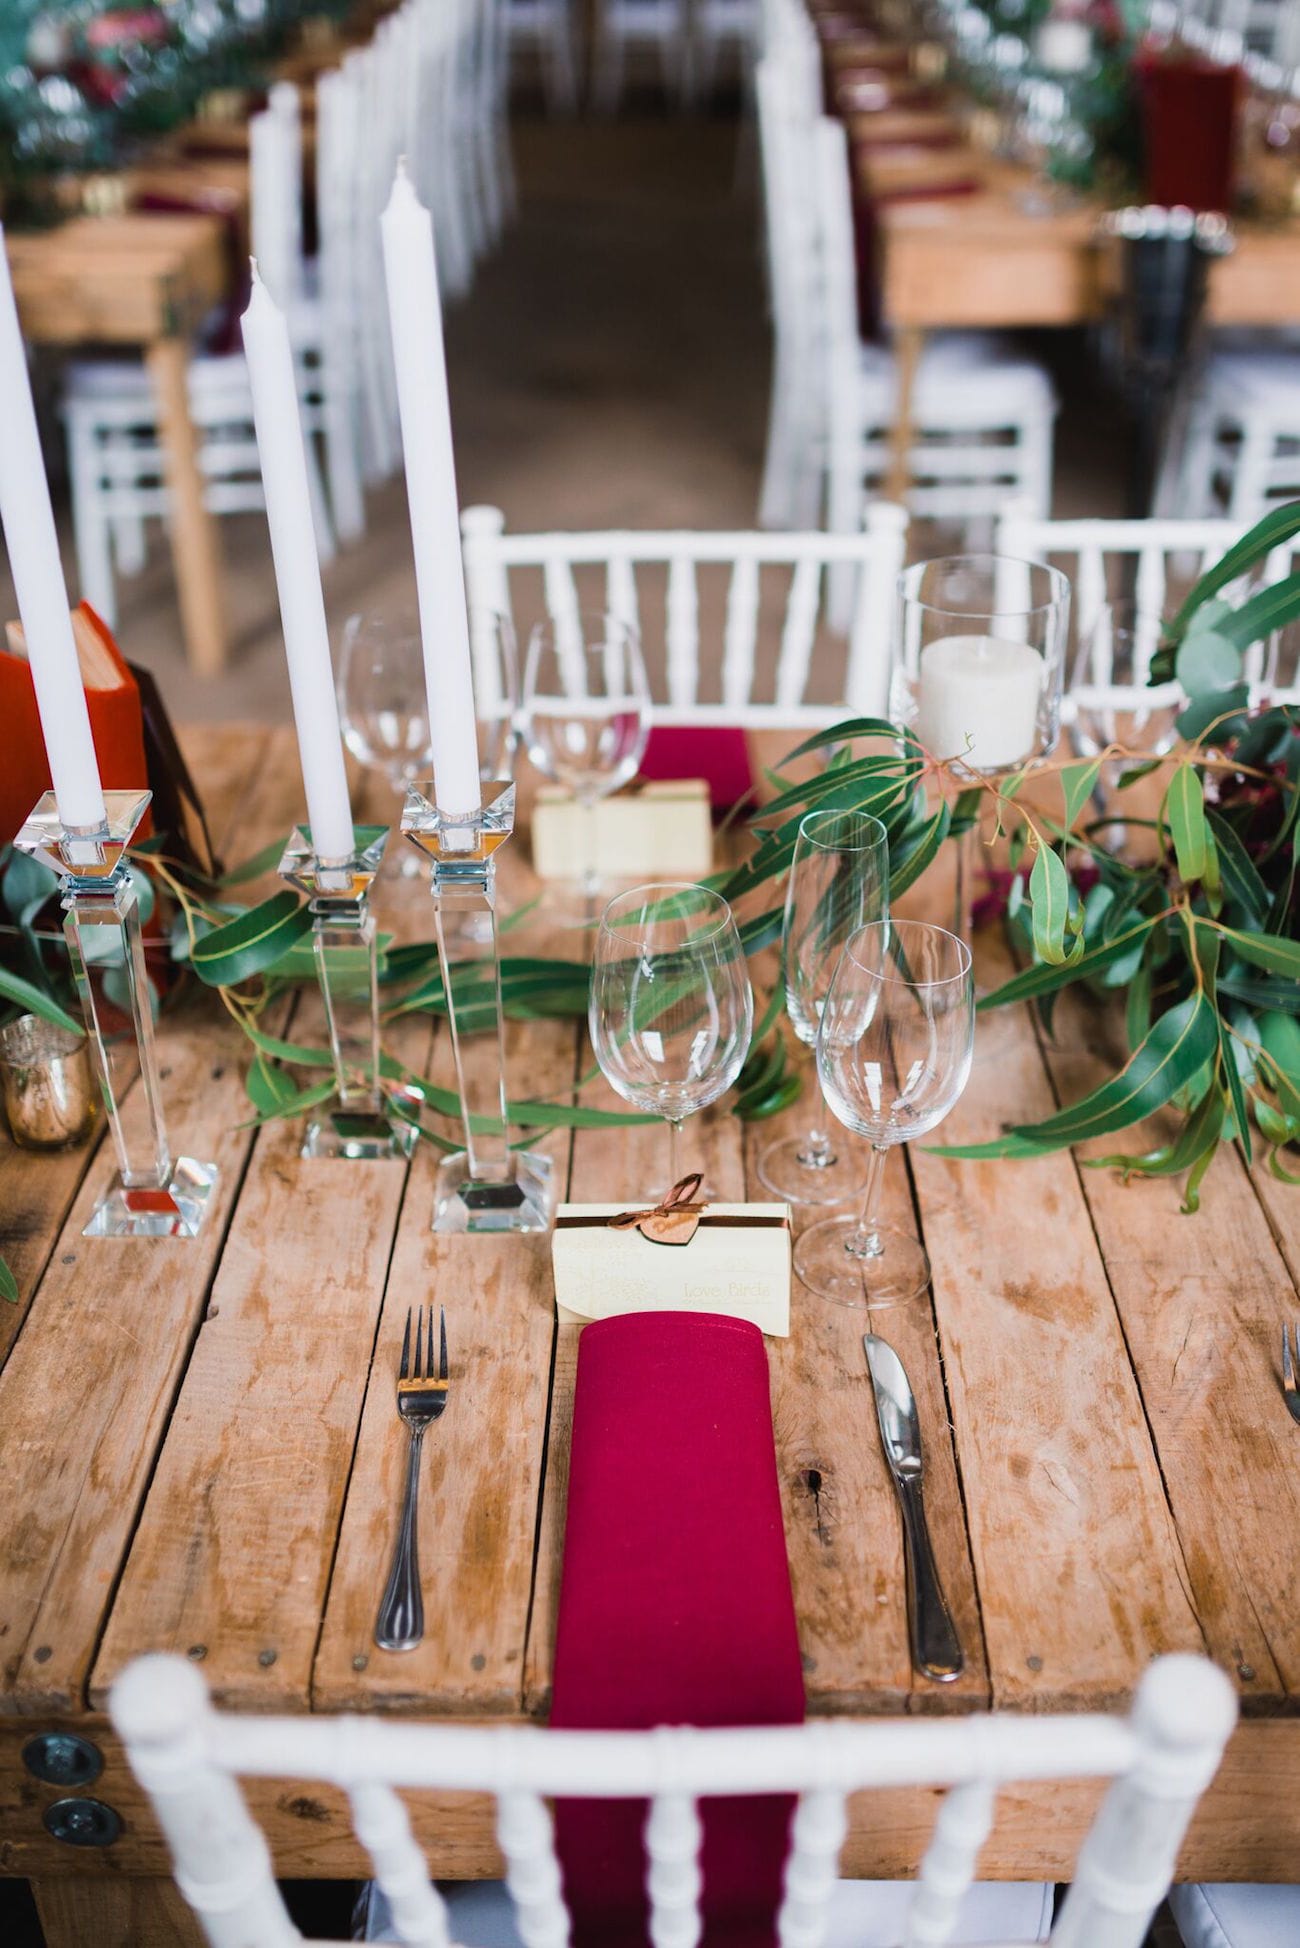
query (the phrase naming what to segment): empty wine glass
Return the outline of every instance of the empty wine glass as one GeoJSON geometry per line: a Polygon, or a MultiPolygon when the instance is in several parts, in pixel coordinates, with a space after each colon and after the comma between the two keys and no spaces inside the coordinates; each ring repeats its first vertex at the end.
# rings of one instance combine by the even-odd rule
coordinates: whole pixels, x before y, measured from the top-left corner
{"type": "Polygon", "coordinates": [[[664,883],[639,887],[613,898],[602,915],[595,950],[589,1013],[590,1035],[599,1066],[614,1090],[636,1108],[663,1116],[670,1129],[668,1185],[679,1181],[679,1137],[684,1119],[720,1097],[737,1078],[748,1051],[753,1025],[753,1000],[744,950],[730,907],[719,895],[699,885],[664,883]]]}
{"type": "Polygon", "coordinates": [[[525,666],[522,713],[524,735],[532,762],[542,773],[568,790],[586,810],[590,846],[582,883],[583,896],[591,899],[602,885],[594,863],[594,809],[600,800],[618,790],[637,774],[651,725],[649,692],[638,631],[633,625],[612,616],[572,614],[552,618],[533,629],[525,666]]]}
{"type": "MultiPolygon", "coordinates": [[[[814,810],[801,819],[787,888],[782,944],[786,1010],[797,1038],[809,1047],[815,1046],[824,1003],[839,956],[847,940],[868,922],[887,919],[889,873],[887,832],[880,820],[859,811],[814,810]]],[[[779,1197],[800,1204],[837,1204],[858,1191],[864,1178],[860,1156],[832,1143],[823,1117],[805,1134],[768,1145],[759,1161],[759,1178],[779,1197]]]]}
{"type": "Polygon", "coordinates": [[[879,1221],[881,1171],[889,1148],[932,1131],[959,1099],[969,1075],[973,1051],[974,1005],[970,949],[954,935],[929,923],[892,919],[868,924],[850,938],[838,962],[822,1012],[817,1045],[818,1074],[829,1107],[844,1127],[868,1138],[871,1146],[861,1215],[826,1219],[807,1229],[795,1244],[794,1265],[801,1280],[818,1294],[846,1306],[876,1309],[906,1304],[925,1290],[930,1274],[928,1257],[918,1238],[879,1221]]]}
{"type": "Polygon", "coordinates": [[[1151,687],[1149,679],[1151,661],[1164,634],[1162,619],[1126,599],[1102,604],[1090,628],[1082,634],[1072,669],[1068,694],[1071,740],[1080,757],[1093,758],[1112,744],[1156,756],[1170,749],[1176,740],[1176,719],[1182,704],[1182,692],[1175,682],[1151,687]]]}

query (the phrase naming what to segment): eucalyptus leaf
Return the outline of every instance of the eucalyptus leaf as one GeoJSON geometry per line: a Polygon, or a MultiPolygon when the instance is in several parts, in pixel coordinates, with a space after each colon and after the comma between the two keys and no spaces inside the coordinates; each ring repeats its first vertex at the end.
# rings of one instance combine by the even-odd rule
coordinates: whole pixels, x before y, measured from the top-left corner
{"type": "Polygon", "coordinates": [[[1190,742],[1200,741],[1213,727],[1215,743],[1221,743],[1242,733],[1247,724],[1246,712],[1249,701],[1249,686],[1243,682],[1221,691],[1206,693],[1193,697],[1177,718],[1176,725],[1179,735],[1190,742]]]}
{"type": "Polygon", "coordinates": [[[86,1032],[83,1023],[70,1014],[43,990],[0,965],[0,998],[16,1005],[25,1013],[30,1013],[79,1037],[86,1032]]]}
{"type": "Polygon", "coordinates": [[[1187,883],[1199,881],[1205,877],[1208,859],[1209,829],[1206,821],[1201,780],[1191,764],[1184,762],[1175,769],[1165,797],[1164,808],[1174,846],[1180,876],[1187,883]]]}
{"type": "Polygon", "coordinates": [[[16,1279],[6,1261],[0,1256],[0,1300],[16,1304],[19,1298],[19,1290],[16,1279]]]}
{"type": "Polygon", "coordinates": [[[1070,1145],[1129,1126],[1162,1107],[1218,1048],[1218,1017],[1204,992],[1199,990],[1160,1017],[1121,1071],[1078,1102],[1036,1124],[1014,1126],[1014,1133],[1027,1141],[1043,1145],[1070,1145]]]}
{"type": "Polygon", "coordinates": [[[197,974],[208,986],[233,986],[275,965],[294,942],[310,931],[313,922],[308,904],[287,887],[234,919],[206,934],[195,946],[190,960],[197,974]]]}
{"type": "Polygon", "coordinates": [[[1168,633],[1178,641],[1186,634],[1193,619],[1213,597],[1300,530],[1300,504],[1299,500],[1271,510],[1198,579],[1174,618],[1168,633]]]}
{"type": "Polygon", "coordinates": [[[1077,963],[1083,949],[1080,940],[1067,938],[1070,909],[1070,881],[1065,865],[1056,850],[1044,842],[1038,847],[1029,879],[1034,948],[1040,960],[1050,965],[1077,963]]]}
{"type": "Polygon", "coordinates": [[[1104,760],[1102,755],[1088,762],[1070,765],[1062,769],[1061,778],[1065,803],[1065,825],[1072,829],[1093,795],[1104,760]]]}
{"type": "Polygon", "coordinates": [[[1215,627],[1188,633],[1179,647],[1175,661],[1175,677],[1189,697],[1198,697],[1209,691],[1221,691],[1238,682],[1241,676],[1242,652],[1231,638],[1215,627]]]}

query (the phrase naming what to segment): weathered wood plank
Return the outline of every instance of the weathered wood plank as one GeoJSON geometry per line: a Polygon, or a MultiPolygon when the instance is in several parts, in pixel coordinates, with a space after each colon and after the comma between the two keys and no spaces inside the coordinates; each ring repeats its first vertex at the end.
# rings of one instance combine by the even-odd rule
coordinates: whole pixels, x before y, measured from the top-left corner
{"type": "MultiPolygon", "coordinates": [[[[866,1314],[825,1301],[794,1279],[792,1287],[790,1340],[767,1342],[786,1534],[810,1711],[953,1710],[957,1699],[986,1703],[989,1693],[980,1622],[933,1319],[928,1299],[874,1323],[903,1359],[919,1404],[928,1473],[927,1505],[937,1561],[968,1661],[958,1684],[939,1687],[913,1674],[910,1660],[900,1516],[881,1445],[862,1337],[870,1323],[866,1314]]],[[[768,1144],[806,1131],[819,1093],[812,1054],[792,1041],[791,1059],[805,1070],[804,1095],[781,1116],[745,1127],[747,1196],[757,1201],[771,1196],[757,1176],[759,1157],[768,1144]]],[[[885,1221],[910,1230],[915,1224],[906,1170],[897,1162],[884,1177],[885,1221]]],[[[796,1231],[833,1212],[809,1207],[795,1211],[796,1231]]],[[[836,1127],[836,1141],[852,1147],[859,1141],[836,1127]]]]}
{"type": "MultiPolygon", "coordinates": [[[[1281,1322],[1300,1311],[1294,1286],[1246,1172],[1235,1152],[1223,1146],[1203,1181],[1199,1215],[1181,1215],[1182,1180],[1122,1180],[1117,1172],[1082,1168],[1079,1173],[1153,1434],[1207,1650],[1235,1675],[1248,1708],[1264,1708],[1300,1691],[1300,1488],[1293,1426],[1282,1399],[1277,1375],[1281,1322]]],[[[1056,1040],[1044,1045],[1059,1100],[1074,1101],[1124,1060],[1116,1025],[1095,1007],[1066,996],[1055,1018],[1056,1040]]],[[[1140,1154],[1162,1140],[1150,1124],[1083,1147],[1082,1158],[1120,1151],[1140,1154]]]]}
{"type": "MultiPolygon", "coordinates": [[[[159,1039],[169,1131],[175,1150],[216,1160],[222,1174],[205,1227],[195,1240],[86,1240],[81,1237],[108,1162],[103,1148],[82,1185],[0,1380],[0,1418],[6,1426],[9,1492],[0,1521],[0,1715],[77,1709],[135,1519],[222,1246],[250,1147],[242,1076],[247,1044],[232,1022],[214,1015],[211,998],[197,993],[166,1021],[159,1039]]],[[[245,833],[285,824],[300,785],[270,764],[244,802],[245,833]]]]}
{"type": "Polygon", "coordinates": [[[47,1948],[82,1948],[93,1939],[98,1948],[203,1948],[204,1933],[174,1881],[169,1879],[109,1881],[61,1879],[33,1882],[33,1892],[47,1948]]]}
{"type": "MultiPolygon", "coordinates": [[[[1029,1709],[1104,1708],[1125,1702],[1149,1657],[1166,1650],[1204,1648],[1179,1546],[1098,1246],[1072,1161],[1065,1154],[1031,1162],[949,1162],[913,1145],[910,1158],[934,1273],[934,1289],[995,1704],[1029,1709]]],[[[962,1143],[987,1139],[1008,1123],[1049,1113],[1053,1100],[1030,1018],[1023,1008],[980,1017],[968,1090],[933,1140],[962,1143]]]]}
{"type": "MultiPolygon", "coordinates": [[[[5,1187],[0,1209],[0,1251],[20,1287],[16,1305],[0,1305],[0,1362],[17,1335],[38,1282],[66,1220],[69,1207],[105,1136],[102,1122],[88,1143],[55,1153],[27,1151],[14,1144],[0,1122],[0,1179],[5,1187]]],[[[270,732],[245,726],[187,728],[182,740],[217,845],[224,843],[270,740],[270,732]]]]}

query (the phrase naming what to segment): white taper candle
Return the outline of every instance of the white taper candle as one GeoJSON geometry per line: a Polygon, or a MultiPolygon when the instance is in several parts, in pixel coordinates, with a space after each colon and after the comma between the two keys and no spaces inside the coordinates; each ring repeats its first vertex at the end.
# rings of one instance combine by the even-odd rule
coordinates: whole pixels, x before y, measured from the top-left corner
{"type": "Polygon", "coordinates": [[[0,230],[0,512],[59,816],[67,827],[97,827],[105,822],[105,805],[70,615],[53,514],[2,227],[0,230]]]}
{"type": "Polygon", "coordinates": [[[319,858],[343,859],[353,852],[353,832],[313,520],[292,350],[286,321],[253,266],[252,295],[242,323],[285,647],[313,848],[319,858]]]}
{"type": "Polygon", "coordinates": [[[381,224],[428,699],[436,804],[452,816],[477,812],[481,800],[471,658],[444,347],[431,218],[419,200],[401,162],[381,224]]]}

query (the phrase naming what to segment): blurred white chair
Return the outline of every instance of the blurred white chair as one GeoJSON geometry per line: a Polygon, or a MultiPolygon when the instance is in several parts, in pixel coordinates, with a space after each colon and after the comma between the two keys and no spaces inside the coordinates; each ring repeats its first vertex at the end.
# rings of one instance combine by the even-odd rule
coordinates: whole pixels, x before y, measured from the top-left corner
{"type": "Polygon", "coordinates": [[[1300,1886],[1245,1884],[1188,1884],[1170,1888],[1169,1906],[1185,1948],[1286,1948],[1300,1940],[1300,1886]]]}
{"type": "MultiPolygon", "coordinates": [[[[646,1831],[651,1939],[692,1943],[699,1939],[700,1798],[797,1793],[777,1934],[786,1946],[824,1940],[847,1826],[849,1793],[901,1785],[945,1787],[903,1929],[908,1944],[950,1942],[1004,1783],[1094,1776],[1113,1780],[1079,1853],[1073,1885],[1050,1938],[1060,1948],[1138,1948],[1171,1878],[1187,1823],[1214,1774],[1238,1712],[1228,1679],[1206,1660],[1188,1655],[1161,1658],[1142,1677],[1129,1720],[1096,1715],[984,1715],[891,1721],[817,1721],[779,1728],[597,1732],[394,1722],[378,1718],[217,1714],[197,1669],[180,1656],[137,1659],[111,1686],[110,1716],[172,1852],[176,1880],[214,1948],[280,1948],[300,1939],[282,1904],[265,1839],[248,1811],[236,1775],[328,1782],[344,1791],[401,1944],[450,1944],[450,1919],[416,1842],[398,1789],[492,1793],[519,1935],[532,1948],[568,1940],[569,1927],[547,1798],[650,1799],[646,1831]]],[[[853,1925],[836,1939],[861,1944],[864,1931],[853,1925]]]]}
{"type": "Polygon", "coordinates": [[[547,112],[552,115],[570,115],[576,111],[579,95],[580,53],[572,0],[498,0],[503,16],[512,76],[520,64],[517,57],[521,55],[538,62],[547,112]]]}
{"type": "Polygon", "coordinates": [[[688,0],[596,0],[592,55],[591,103],[597,114],[614,115],[623,96],[629,52],[654,51],[665,97],[674,107],[684,107],[691,98],[688,0]]]}
{"type": "MultiPolygon", "coordinates": [[[[116,572],[138,573],[145,559],[145,521],[166,518],[170,507],[152,380],[139,360],[75,359],[66,368],[62,407],[67,436],[74,531],[81,593],[112,627],[117,619],[116,572]]],[[[301,141],[296,90],[284,83],[273,90],[270,105],[250,125],[251,198],[254,251],[265,256],[268,287],[289,316],[299,360],[300,392],[309,433],[328,424],[321,391],[323,372],[308,373],[308,351],[320,342],[311,325],[301,262],[301,141]]],[[[190,413],[199,438],[199,458],[208,510],[220,515],[260,510],[264,498],[244,355],[198,351],[189,364],[190,413]]],[[[308,459],[318,551],[324,561],[334,556],[334,530],[314,443],[308,438],[308,459]]]]}
{"type": "MultiPolygon", "coordinates": [[[[661,646],[646,642],[655,725],[793,727],[831,724],[848,712],[884,712],[896,578],[905,554],[906,516],[903,510],[882,502],[867,509],[864,528],[856,534],[614,531],[523,535],[507,533],[499,508],[469,507],[462,515],[466,585],[471,613],[514,615],[527,570],[540,585],[543,612],[558,618],[595,607],[646,629],[642,617],[663,615],[661,646]],[[842,566],[856,585],[849,634],[817,646],[817,624],[824,576],[842,566]],[[770,608],[772,653],[760,656],[763,571],[773,594],[780,579],[780,600],[770,608]],[[585,573],[598,592],[583,601],[578,583],[585,573]]],[[[488,640],[474,676],[481,709],[497,701],[488,640]]]]}
{"type": "MultiPolygon", "coordinates": [[[[1120,593],[1130,600],[1137,615],[1157,623],[1170,612],[1172,583],[1186,589],[1194,578],[1215,564],[1250,524],[1221,519],[1047,519],[1028,506],[1007,503],[995,529],[995,552],[1019,560],[1051,560],[1071,576],[1073,596],[1072,633],[1089,655],[1074,665],[1076,674],[1086,678],[1093,708],[1102,703],[1113,709],[1153,708],[1161,702],[1182,699],[1176,683],[1154,689],[1147,686],[1149,663],[1159,640],[1154,628],[1141,638],[1131,686],[1114,688],[1106,661],[1106,635],[1097,627],[1108,604],[1120,593]]],[[[1295,685],[1278,681],[1278,640],[1252,645],[1244,666],[1256,696],[1287,703],[1300,697],[1295,685]]],[[[1300,559],[1299,536],[1270,552],[1262,571],[1270,582],[1291,573],[1300,559]]],[[[1235,603],[1245,598],[1248,584],[1240,581],[1224,588],[1225,599],[1235,603]]],[[[1062,716],[1069,722],[1075,701],[1067,690],[1062,716]]]]}
{"type": "MultiPolygon", "coordinates": [[[[1040,366],[1015,354],[1003,337],[974,333],[933,334],[922,355],[913,390],[912,411],[915,433],[910,453],[907,501],[910,513],[960,525],[969,538],[972,523],[990,524],[1007,497],[1025,501],[1044,517],[1050,510],[1054,421],[1058,405],[1050,379],[1040,366]]],[[[897,403],[897,374],[891,351],[861,339],[858,324],[858,297],[849,150],[842,122],[822,117],[814,129],[818,234],[821,250],[820,298],[824,319],[822,363],[827,525],[833,532],[850,532],[860,524],[864,503],[886,478],[897,403]]],[[[832,615],[842,622],[846,609],[838,594],[832,598],[832,615]]]]}
{"type": "Polygon", "coordinates": [[[1261,517],[1271,506],[1300,494],[1300,346],[1289,333],[1232,334],[1211,349],[1191,407],[1186,438],[1173,478],[1164,478],[1158,491],[1157,509],[1185,516],[1208,516],[1219,512],[1244,525],[1261,517]]]}

